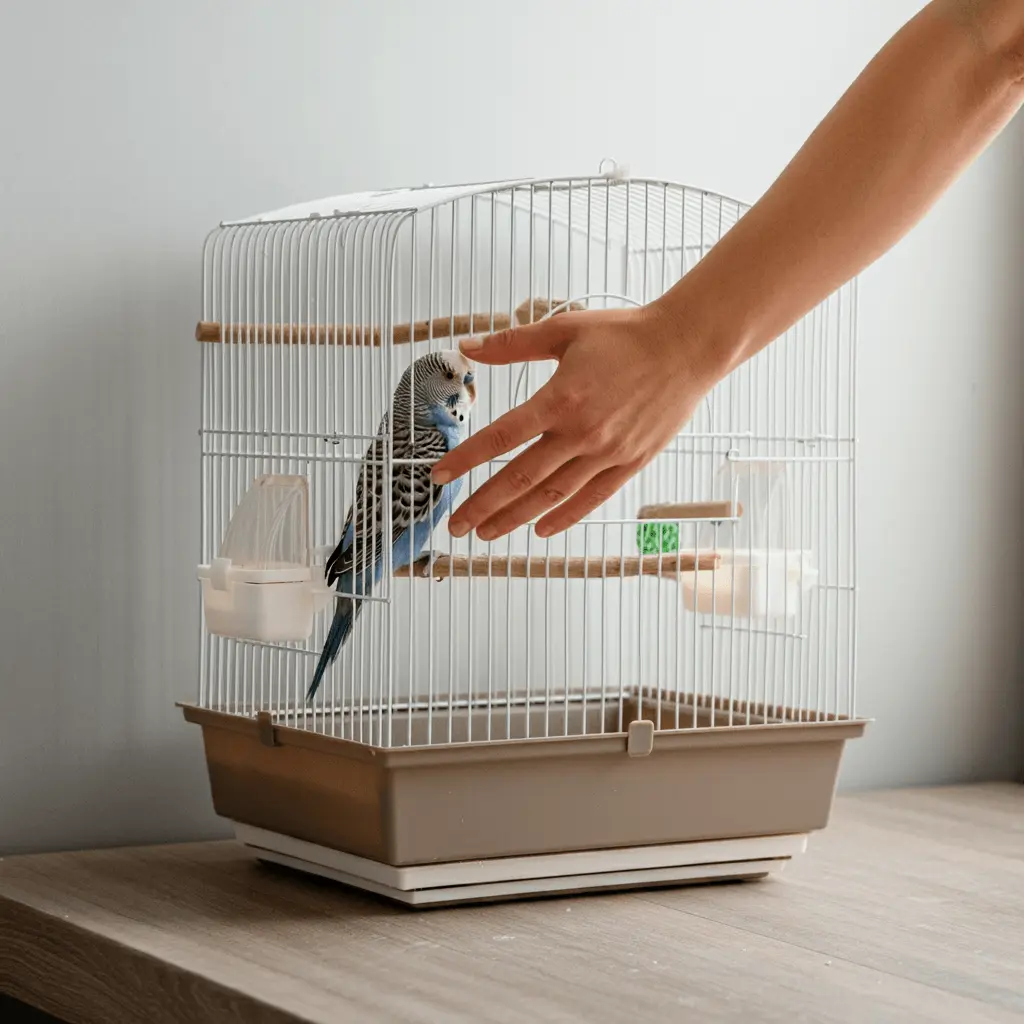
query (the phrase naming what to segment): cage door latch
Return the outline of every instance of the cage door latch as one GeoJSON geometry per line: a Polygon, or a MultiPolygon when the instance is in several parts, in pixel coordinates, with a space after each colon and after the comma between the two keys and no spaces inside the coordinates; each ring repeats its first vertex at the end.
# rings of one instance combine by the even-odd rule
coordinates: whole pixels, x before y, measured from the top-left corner
{"type": "Polygon", "coordinates": [[[627,754],[631,757],[645,757],[652,753],[654,744],[654,722],[646,719],[638,719],[629,724],[627,736],[627,754]]]}

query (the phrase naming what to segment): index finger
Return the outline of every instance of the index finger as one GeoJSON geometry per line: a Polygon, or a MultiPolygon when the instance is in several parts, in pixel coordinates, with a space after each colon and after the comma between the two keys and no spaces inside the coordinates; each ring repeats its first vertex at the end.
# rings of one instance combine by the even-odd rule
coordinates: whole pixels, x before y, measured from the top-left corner
{"type": "Polygon", "coordinates": [[[545,392],[543,388],[525,403],[509,411],[480,431],[461,443],[436,463],[432,472],[432,479],[437,484],[444,484],[493,459],[512,451],[543,433],[549,424],[546,412],[547,406],[545,392]]]}

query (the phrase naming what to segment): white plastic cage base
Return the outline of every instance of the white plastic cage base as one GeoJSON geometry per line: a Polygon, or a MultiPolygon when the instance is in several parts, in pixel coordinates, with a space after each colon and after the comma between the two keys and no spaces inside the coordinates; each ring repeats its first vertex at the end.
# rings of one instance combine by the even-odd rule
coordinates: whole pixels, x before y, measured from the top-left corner
{"type": "Polygon", "coordinates": [[[756,837],[482,860],[401,867],[395,867],[236,822],[235,837],[260,860],[303,871],[380,895],[416,908],[476,902],[508,900],[559,894],[679,886],[721,881],[759,879],[780,872],[791,858],[806,851],[807,834],[756,837]]]}

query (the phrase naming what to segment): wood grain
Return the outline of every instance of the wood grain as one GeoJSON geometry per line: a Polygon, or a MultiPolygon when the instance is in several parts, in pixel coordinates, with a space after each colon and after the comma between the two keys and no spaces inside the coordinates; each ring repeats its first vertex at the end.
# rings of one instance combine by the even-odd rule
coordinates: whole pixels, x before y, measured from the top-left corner
{"type": "MultiPolygon", "coordinates": [[[[383,331],[379,325],[286,323],[223,323],[215,321],[199,321],[194,335],[197,341],[211,343],[324,345],[363,346],[379,347],[383,331]]],[[[407,344],[426,340],[463,337],[475,333],[503,331],[516,324],[524,325],[540,320],[555,306],[563,305],[566,300],[533,298],[525,300],[514,310],[514,318],[505,313],[476,313],[445,316],[394,325],[391,336],[393,344],[407,344]]],[[[584,308],[578,303],[570,303],[565,310],[559,310],[553,315],[584,308]]]]}
{"type": "Polygon", "coordinates": [[[0,989],[77,1024],[134,1022],[416,1022],[680,1021],[845,1024],[975,1024],[1020,1020],[1024,1009],[1024,786],[998,785],[840,796],[830,826],[778,881],[431,911],[419,914],[286,871],[261,867],[232,842],[14,857],[0,862],[0,989]]]}
{"type": "Polygon", "coordinates": [[[6,930],[0,945],[0,985],[8,994],[72,1024],[89,1024],[150,1021],[154,1024],[203,1024],[215,1021],[252,1021],[261,1024],[289,1024],[306,1019],[227,988],[210,978],[195,982],[181,972],[179,965],[57,917],[0,897],[0,917],[6,930]],[[61,949],[59,962],[46,953],[61,949]]]}
{"type": "Polygon", "coordinates": [[[0,993],[0,1020],[17,1024],[66,1024],[61,1019],[2,993],[0,993]]]}
{"type": "Polygon", "coordinates": [[[693,572],[696,568],[711,570],[720,566],[720,556],[714,552],[701,552],[699,556],[693,554],[637,556],[550,557],[536,556],[456,556],[442,555],[432,561],[426,558],[396,570],[394,576],[442,579],[446,578],[487,577],[525,579],[591,579],[645,576],[675,576],[682,572],[693,572]]]}

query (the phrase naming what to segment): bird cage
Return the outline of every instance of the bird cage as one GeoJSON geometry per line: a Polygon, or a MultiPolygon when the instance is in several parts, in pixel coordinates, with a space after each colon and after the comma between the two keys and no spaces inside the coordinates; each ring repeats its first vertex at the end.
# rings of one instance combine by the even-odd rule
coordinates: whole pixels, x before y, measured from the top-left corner
{"type": "MultiPolygon", "coordinates": [[[[855,285],[842,287],[768,348],[722,381],[671,445],[603,506],[565,534],[541,540],[526,526],[493,543],[449,536],[443,517],[457,497],[429,485],[430,464],[467,431],[490,422],[545,385],[552,366],[472,367],[458,352],[458,339],[581,309],[635,307],[658,297],[696,264],[745,212],[744,205],[704,190],[625,176],[613,167],[590,177],[419,187],[336,197],[223,224],[209,236],[203,254],[201,455],[202,611],[198,696],[184,716],[202,727],[214,806],[255,854],[417,905],[767,875],[781,868],[828,819],[844,742],[865,729],[855,712],[854,384],[855,285]],[[424,398],[434,377],[451,392],[444,401],[424,398]]],[[[461,481],[463,497],[508,463],[509,454],[461,481]]]]}

